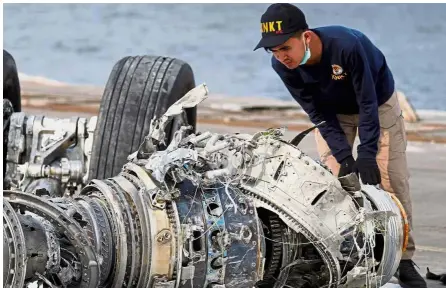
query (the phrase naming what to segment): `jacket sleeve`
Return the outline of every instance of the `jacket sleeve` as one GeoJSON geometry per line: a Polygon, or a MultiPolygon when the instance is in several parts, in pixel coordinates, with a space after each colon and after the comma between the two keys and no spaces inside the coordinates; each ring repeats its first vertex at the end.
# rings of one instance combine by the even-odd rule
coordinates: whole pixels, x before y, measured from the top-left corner
{"type": "Polygon", "coordinates": [[[358,41],[348,56],[347,63],[351,72],[351,76],[356,97],[359,108],[359,131],[360,145],[358,145],[358,158],[376,158],[378,147],[378,143],[380,135],[380,129],[378,107],[377,97],[374,82],[367,57],[362,44],[358,41]]]}
{"type": "Polygon", "coordinates": [[[302,82],[295,79],[291,82],[288,77],[280,71],[273,65],[274,69],[279,75],[291,95],[308,115],[312,123],[316,125],[323,121],[327,122],[319,127],[321,134],[327,143],[333,155],[339,164],[347,157],[352,155],[352,149],[347,140],[344,131],[343,131],[335,114],[322,113],[316,110],[311,94],[306,91],[302,82]]]}

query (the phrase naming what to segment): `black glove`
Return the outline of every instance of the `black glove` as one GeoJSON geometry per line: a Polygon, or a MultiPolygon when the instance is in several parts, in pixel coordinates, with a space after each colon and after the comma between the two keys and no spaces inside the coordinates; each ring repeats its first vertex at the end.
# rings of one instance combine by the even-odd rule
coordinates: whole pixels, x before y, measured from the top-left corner
{"type": "Polygon", "coordinates": [[[353,173],[354,169],[355,161],[353,157],[351,156],[349,156],[342,161],[341,164],[339,172],[338,177],[342,177],[349,174],[353,173]]]}
{"type": "Polygon", "coordinates": [[[375,158],[358,158],[354,166],[354,171],[359,174],[361,179],[364,184],[372,185],[376,185],[381,183],[381,178],[380,171],[379,169],[375,158]]]}

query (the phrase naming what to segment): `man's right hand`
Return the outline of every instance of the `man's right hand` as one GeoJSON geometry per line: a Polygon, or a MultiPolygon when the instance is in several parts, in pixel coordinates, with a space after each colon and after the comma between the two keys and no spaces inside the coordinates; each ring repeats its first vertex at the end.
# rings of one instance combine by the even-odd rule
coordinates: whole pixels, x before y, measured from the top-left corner
{"type": "Polygon", "coordinates": [[[341,164],[339,172],[338,177],[340,177],[353,173],[354,171],[353,169],[355,162],[354,158],[351,156],[349,156],[342,161],[341,164]]]}

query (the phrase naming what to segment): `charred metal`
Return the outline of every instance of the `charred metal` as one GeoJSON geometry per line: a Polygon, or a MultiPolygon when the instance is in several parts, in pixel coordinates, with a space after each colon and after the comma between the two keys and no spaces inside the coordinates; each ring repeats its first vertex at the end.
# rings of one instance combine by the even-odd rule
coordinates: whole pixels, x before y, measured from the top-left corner
{"type": "Polygon", "coordinates": [[[304,153],[297,146],[302,136],[290,142],[283,140],[283,129],[271,129],[253,134],[220,134],[207,131],[199,134],[185,119],[185,111],[196,106],[208,97],[207,85],[203,84],[195,87],[172,105],[161,116],[152,118],[149,132],[144,138],[139,148],[128,156],[127,162],[115,176],[91,180],[88,167],[93,149],[93,136],[97,128],[97,117],[62,119],[29,115],[19,112],[4,115],[9,121],[5,180],[9,188],[3,192],[4,268],[5,287],[23,287],[34,282],[44,287],[152,287],[156,288],[201,287],[225,288],[266,287],[349,287],[380,286],[389,281],[396,270],[404,248],[404,219],[396,200],[379,188],[361,185],[354,174],[338,180],[327,168],[304,153]],[[165,131],[174,126],[172,133],[165,131]]]}

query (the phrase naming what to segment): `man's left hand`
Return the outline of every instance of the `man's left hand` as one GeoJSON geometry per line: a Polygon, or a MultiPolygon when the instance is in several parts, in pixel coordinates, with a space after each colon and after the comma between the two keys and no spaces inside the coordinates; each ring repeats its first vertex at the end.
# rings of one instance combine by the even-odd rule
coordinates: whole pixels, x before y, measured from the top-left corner
{"type": "Polygon", "coordinates": [[[381,177],[379,167],[378,167],[376,159],[368,158],[358,158],[355,164],[354,171],[360,175],[361,179],[364,184],[372,185],[376,185],[381,183],[381,177]]]}

